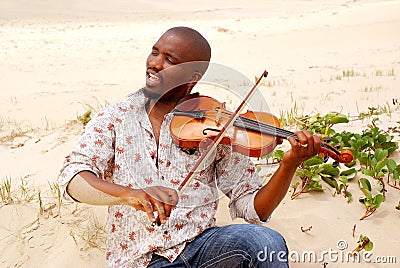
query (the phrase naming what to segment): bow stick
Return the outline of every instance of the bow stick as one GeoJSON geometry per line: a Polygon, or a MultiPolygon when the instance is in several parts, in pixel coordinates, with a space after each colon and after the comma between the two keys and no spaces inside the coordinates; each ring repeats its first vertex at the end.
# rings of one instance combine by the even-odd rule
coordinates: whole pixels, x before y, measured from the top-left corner
{"type": "Polygon", "coordinates": [[[268,73],[267,71],[264,71],[262,75],[258,79],[255,84],[247,95],[227,121],[220,131],[217,136],[213,139],[212,146],[209,145],[205,150],[192,169],[181,183],[177,189],[180,194],[183,191],[185,186],[188,185],[199,171],[203,163],[210,157],[212,152],[214,151],[225,135],[230,127],[232,127],[235,121],[238,117],[240,113],[241,113],[247,102],[253,95],[258,85],[264,77],[267,77],[268,73]]]}

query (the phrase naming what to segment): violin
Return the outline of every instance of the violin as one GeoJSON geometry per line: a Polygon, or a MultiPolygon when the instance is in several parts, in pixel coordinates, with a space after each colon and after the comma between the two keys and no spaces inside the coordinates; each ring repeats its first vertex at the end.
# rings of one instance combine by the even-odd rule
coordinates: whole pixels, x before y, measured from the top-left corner
{"type": "MultiPolygon", "coordinates": [[[[192,148],[207,147],[221,130],[233,113],[227,110],[224,104],[211,97],[192,94],[179,103],[173,112],[174,116],[171,121],[170,128],[173,142],[182,148],[192,148]]],[[[273,151],[276,146],[282,143],[282,139],[286,139],[292,137],[298,139],[296,135],[292,132],[278,127],[280,124],[277,117],[269,113],[261,112],[248,111],[238,116],[233,123],[233,127],[229,128],[219,143],[231,145],[233,151],[252,157],[258,157],[266,155],[273,151]]],[[[329,157],[340,163],[350,163],[353,159],[352,151],[344,150],[340,152],[329,144],[321,142],[320,155],[325,158],[329,157]]]]}
{"type": "MultiPolygon", "coordinates": [[[[205,147],[204,151],[192,169],[178,187],[180,193],[183,189],[194,177],[201,170],[201,166],[207,158],[211,157],[213,152],[218,144],[230,144],[233,150],[251,157],[259,157],[267,154],[274,150],[277,144],[282,143],[282,139],[292,137],[298,139],[296,135],[292,132],[279,128],[279,120],[270,113],[248,111],[242,115],[241,113],[245,105],[254,93],[262,78],[267,77],[268,72],[264,71],[263,73],[234,112],[230,112],[225,108],[225,104],[219,102],[213,98],[196,94],[192,94],[183,99],[176,107],[173,112],[173,117],[170,124],[171,135],[174,143],[181,147],[190,149],[194,148],[205,147]]],[[[321,143],[320,154],[327,160],[328,157],[334,158],[336,166],[339,162],[348,163],[353,160],[353,155],[351,151],[347,150],[340,152],[329,144],[321,143]]]]}

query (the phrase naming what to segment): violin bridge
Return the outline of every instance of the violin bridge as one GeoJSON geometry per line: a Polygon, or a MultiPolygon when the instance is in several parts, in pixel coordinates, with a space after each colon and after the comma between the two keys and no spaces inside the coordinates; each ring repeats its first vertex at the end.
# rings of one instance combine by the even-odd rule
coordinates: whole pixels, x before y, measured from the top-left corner
{"type": "Polygon", "coordinates": [[[217,125],[221,124],[220,123],[221,113],[222,115],[221,110],[218,106],[216,109],[217,110],[217,114],[215,120],[217,125]]]}

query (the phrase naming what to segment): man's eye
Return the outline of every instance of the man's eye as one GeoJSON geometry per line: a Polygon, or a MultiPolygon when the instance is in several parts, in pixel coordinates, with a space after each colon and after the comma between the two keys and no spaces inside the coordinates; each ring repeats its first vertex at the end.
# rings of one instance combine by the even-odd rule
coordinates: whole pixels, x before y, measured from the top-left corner
{"type": "Polygon", "coordinates": [[[174,60],[175,59],[173,59],[169,57],[167,57],[167,61],[171,63],[172,64],[176,64],[174,60]]]}

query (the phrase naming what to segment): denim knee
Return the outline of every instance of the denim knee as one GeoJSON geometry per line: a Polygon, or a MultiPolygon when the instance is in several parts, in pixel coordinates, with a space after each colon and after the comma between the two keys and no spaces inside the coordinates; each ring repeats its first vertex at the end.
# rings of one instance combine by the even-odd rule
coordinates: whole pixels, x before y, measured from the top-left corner
{"type": "Polygon", "coordinates": [[[244,250],[246,250],[250,255],[256,267],[288,267],[288,249],[285,240],[281,234],[271,229],[264,226],[249,224],[234,226],[237,230],[235,239],[238,239],[238,244],[242,244],[244,250]]]}
{"type": "Polygon", "coordinates": [[[254,247],[257,247],[255,257],[257,261],[259,267],[288,267],[288,249],[284,237],[278,232],[264,226],[255,226],[254,228],[253,241],[254,247]],[[263,263],[268,264],[270,265],[262,265],[263,263]]]}

